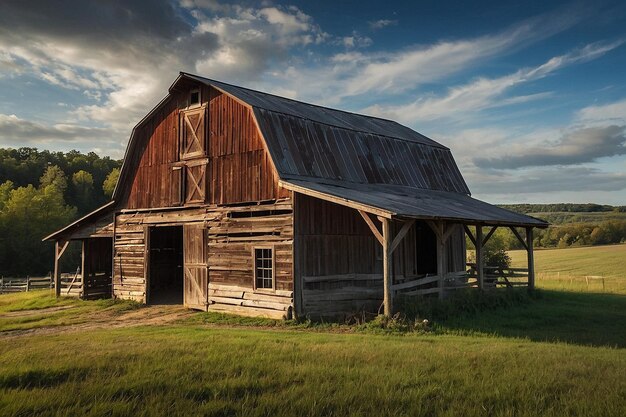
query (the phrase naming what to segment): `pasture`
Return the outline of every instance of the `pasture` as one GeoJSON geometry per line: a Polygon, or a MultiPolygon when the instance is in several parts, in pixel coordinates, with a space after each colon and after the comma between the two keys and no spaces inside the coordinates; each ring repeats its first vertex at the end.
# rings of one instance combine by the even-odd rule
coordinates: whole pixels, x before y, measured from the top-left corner
{"type": "MultiPolygon", "coordinates": [[[[583,247],[575,247],[564,249],[543,249],[535,251],[535,263],[537,274],[537,284],[539,288],[573,291],[596,292],[606,292],[622,294],[626,294],[626,244],[583,247]]],[[[526,252],[519,250],[509,251],[513,267],[526,267],[526,252]]]]}
{"type": "Polygon", "coordinates": [[[549,274],[538,280],[539,294],[505,307],[475,308],[469,305],[457,316],[434,321],[427,332],[381,332],[366,326],[283,322],[239,318],[212,313],[193,313],[177,308],[142,307],[130,302],[58,300],[45,291],[0,295],[0,415],[40,416],[99,415],[318,416],[514,416],[626,416],[626,294],[621,273],[624,246],[537,251],[538,273],[547,273],[568,264],[571,275],[603,274],[619,283],[608,294],[578,287],[560,290],[549,274]],[[599,269],[584,269],[595,262],[599,269]],[[585,255],[587,261],[574,262],[585,255]]]}

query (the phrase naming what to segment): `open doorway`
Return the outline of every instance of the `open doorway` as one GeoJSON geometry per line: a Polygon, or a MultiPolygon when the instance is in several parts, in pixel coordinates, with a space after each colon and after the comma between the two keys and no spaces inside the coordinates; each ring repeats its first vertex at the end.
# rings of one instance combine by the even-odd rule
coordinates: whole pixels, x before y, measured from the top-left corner
{"type": "Polygon", "coordinates": [[[167,227],[151,227],[149,234],[149,243],[150,247],[149,260],[149,304],[183,304],[183,226],[169,226],[167,227]]]}

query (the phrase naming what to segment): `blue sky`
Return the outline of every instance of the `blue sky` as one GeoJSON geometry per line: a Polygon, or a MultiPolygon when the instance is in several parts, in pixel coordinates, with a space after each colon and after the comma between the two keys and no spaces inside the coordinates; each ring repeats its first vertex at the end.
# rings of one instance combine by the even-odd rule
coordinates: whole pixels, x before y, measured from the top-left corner
{"type": "Polygon", "coordinates": [[[166,94],[167,88],[181,70],[319,104],[394,119],[450,147],[475,197],[494,202],[593,202],[626,205],[626,3],[614,1],[545,2],[349,1],[226,2],[213,0],[95,1],[3,1],[0,6],[0,147],[32,146],[44,149],[93,151],[121,158],[133,125],[166,94]]]}

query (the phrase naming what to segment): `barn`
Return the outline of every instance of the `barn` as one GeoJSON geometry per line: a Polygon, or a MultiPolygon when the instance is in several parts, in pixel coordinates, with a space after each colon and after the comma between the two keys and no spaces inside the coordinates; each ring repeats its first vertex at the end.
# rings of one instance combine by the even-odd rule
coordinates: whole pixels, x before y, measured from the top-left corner
{"type": "Polygon", "coordinates": [[[460,288],[484,290],[500,285],[534,287],[533,228],[548,226],[542,220],[508,211],[473,198],[448,148],[396,122],[305,103],[181,72],[164,97],[133,129],[112,201],[44,239],[55,241],[55,281],[57,294],[91,298],[108,296],[148,303],[177,303],[196,309],[275,318],[343,316],[365,311],[393,314],[397,297],[428,296],[443,297],[460,288]],[[528,268],[495,273],[483,265],[483,247],[498,227],[510,228],[528,252],[528,268]],[[79,273],[65,278],[59,269],[59,261],[70,241],[79,241],[83,250],[79,273]],[[466,235],[475,244],[477,263],[466,265],[466,235]]]}

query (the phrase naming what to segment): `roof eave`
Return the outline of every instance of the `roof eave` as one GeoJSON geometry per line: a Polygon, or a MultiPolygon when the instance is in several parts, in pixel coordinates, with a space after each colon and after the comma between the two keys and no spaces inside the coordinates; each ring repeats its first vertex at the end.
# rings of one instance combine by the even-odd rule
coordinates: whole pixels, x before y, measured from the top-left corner
{"type": "Polygon", "coordinates": [[[58,230],[47,236],[42,239],[42,241],[55,240],[60,235],[74,227],[78,226],[81,223],[95,215],[114,205],[115,201],[113,200],[98,208],[78,219],[63,228],[58,230]]]}

